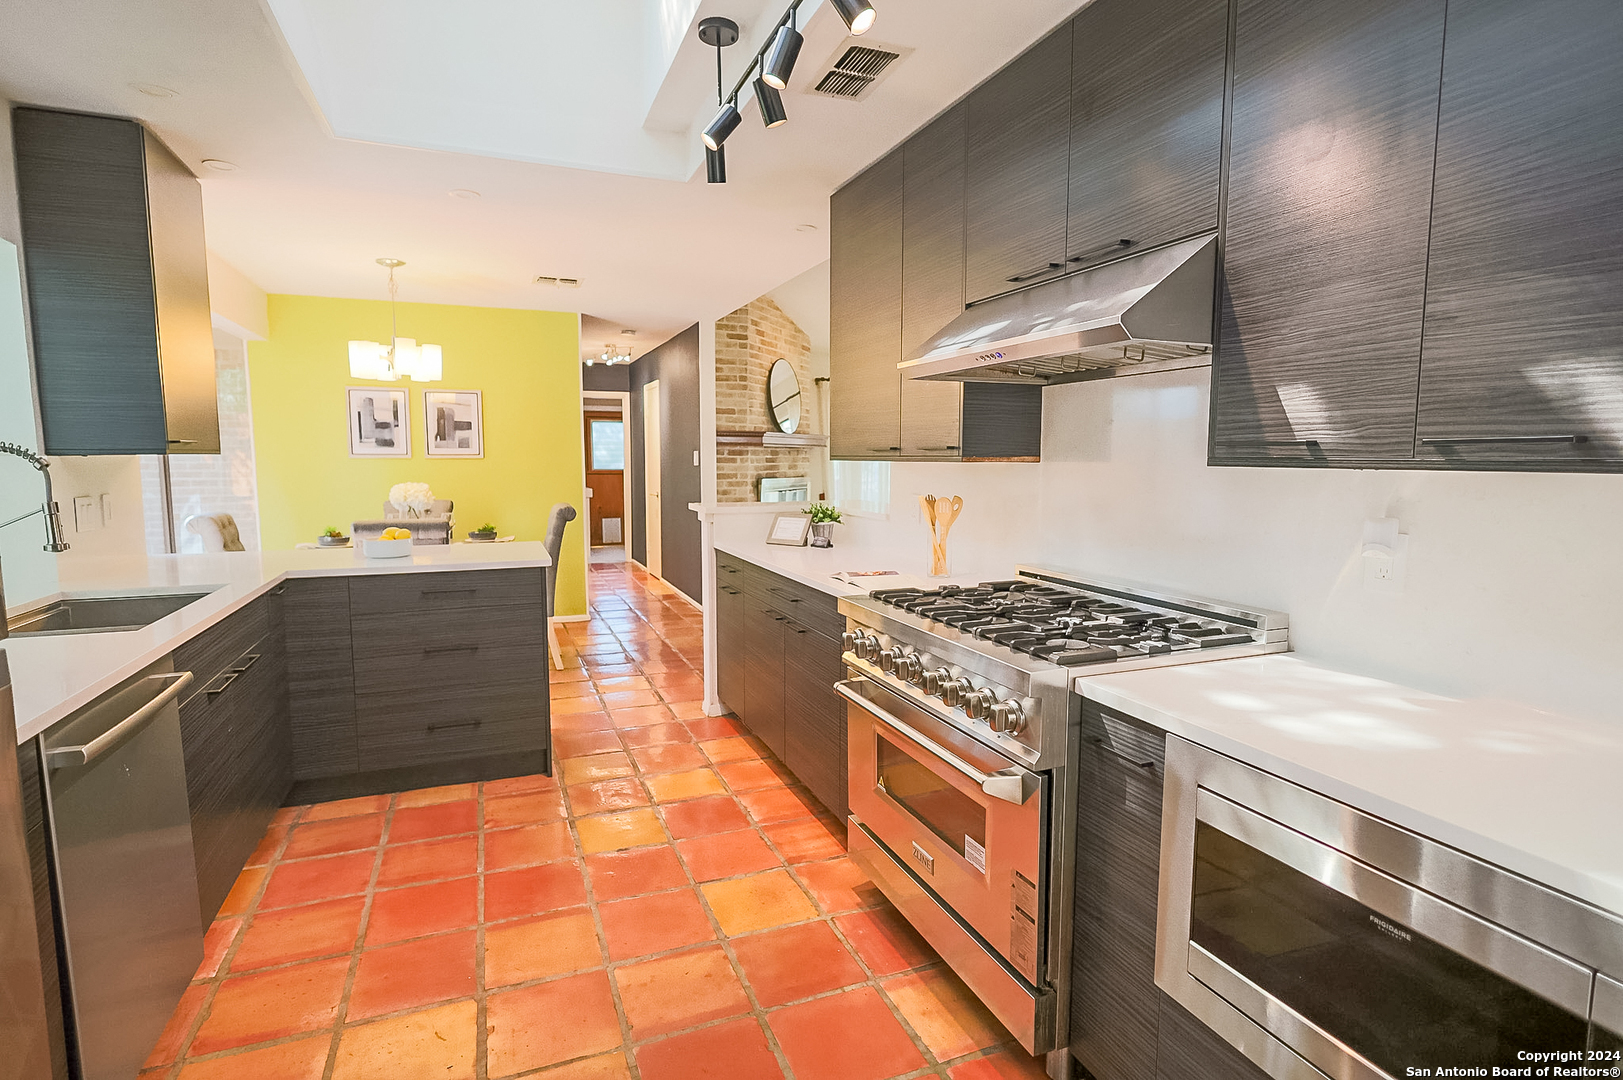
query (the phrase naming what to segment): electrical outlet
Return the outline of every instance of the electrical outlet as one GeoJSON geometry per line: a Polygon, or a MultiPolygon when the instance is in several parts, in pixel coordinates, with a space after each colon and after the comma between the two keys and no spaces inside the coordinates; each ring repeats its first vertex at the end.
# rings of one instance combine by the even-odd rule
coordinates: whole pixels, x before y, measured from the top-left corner
{"type": "Polygon", "coordinates": [[[101,525],[100,513],[96,506],[96,500],[91,496],[74,497],[73,504],[74,508],[75,530],[81,533],[99,529],[101,525]]]}
{"type": "Polygon", "coordinates": [[[1410,537],[1406,534],[1391,535],[1390,553],[1366,551],[1362,560],[1364,568],[1363,580],[1365,591],[1392,594],[1402,594],[1404,590],[1410,537]]]}

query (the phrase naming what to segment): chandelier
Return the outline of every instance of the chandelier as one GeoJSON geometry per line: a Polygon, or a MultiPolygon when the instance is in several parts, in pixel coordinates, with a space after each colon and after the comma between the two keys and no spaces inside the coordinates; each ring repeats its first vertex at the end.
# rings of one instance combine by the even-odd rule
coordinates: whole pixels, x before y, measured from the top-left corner
{"type": "Polygon", "coordinates": [[[350,374],[352,378],[379,381],[396,381],[402,378],[423,382],[439,381],[442,377],[442,351],[439,345],[417,343],[415,339],[398,337],[397,331],[397,287],[394,270],[406,264],[401,259],[380,258],[375,261],[389,270],[389,292],[391,307],[391,342],[387,344],[364,340],[350,340],[348,344],[350,374]]]}
{"type": "Polygon", "coordinates": [[[587,366],[592,366],[599,362],[612,366],[618,364],[629,364],[631,360],[631,347],[624,346],[605,345],[603,352],[595,357],[588,357],[586,361],[587,366]]]}

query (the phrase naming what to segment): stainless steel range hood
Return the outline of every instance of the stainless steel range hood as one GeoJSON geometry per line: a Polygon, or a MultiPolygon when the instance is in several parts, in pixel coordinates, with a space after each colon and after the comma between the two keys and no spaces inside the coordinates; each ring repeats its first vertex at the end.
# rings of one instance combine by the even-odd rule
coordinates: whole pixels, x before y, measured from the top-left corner
{"type": "Polygon", "coordinates": [[[1216,263],[1216,234],[1205,234],[973,305],[899,367],[907,378],[943,381],[1053,383],[1096,377],[1124,368],[1211,355],[1216,263]]]}

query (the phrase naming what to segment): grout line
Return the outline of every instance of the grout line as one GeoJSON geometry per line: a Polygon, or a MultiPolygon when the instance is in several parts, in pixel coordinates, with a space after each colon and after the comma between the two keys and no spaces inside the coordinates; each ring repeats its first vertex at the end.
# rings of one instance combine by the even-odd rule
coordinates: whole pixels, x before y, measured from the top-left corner
{"type": "Polygon", "coordinates": [[[392,795],[385,809],[383,825],[375,855],[372,872],[369,880],[348,968],[334,1015],[327,1061],[323,1073],[323,1080],[331,1080],[337,1065],[342,1033],[368,930],[377,883],[399,795],[392,795]]]}

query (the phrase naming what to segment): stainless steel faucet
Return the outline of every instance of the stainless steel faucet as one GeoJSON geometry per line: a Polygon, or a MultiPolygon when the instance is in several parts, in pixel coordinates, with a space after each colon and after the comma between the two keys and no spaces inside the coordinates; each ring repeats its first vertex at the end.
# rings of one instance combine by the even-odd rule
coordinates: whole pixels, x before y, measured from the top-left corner
{"type": "Polygon", "coordinates": [[[63,530],[58,506],[53,497],[48,460],[26,448],[14,443],[0,442],[0,453],[8,454],[21,458],[36,468],[43,478],[45,489],[45,500],[41,507],[0,523],[0,529],[37,514],[43,515],[47,533],[47,541],[43,550],[58,553],[68,550],[69,546],[63,539],[63,530]]]}

